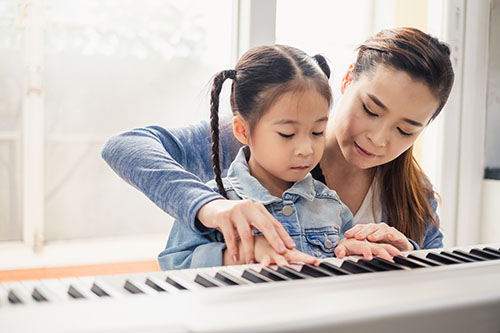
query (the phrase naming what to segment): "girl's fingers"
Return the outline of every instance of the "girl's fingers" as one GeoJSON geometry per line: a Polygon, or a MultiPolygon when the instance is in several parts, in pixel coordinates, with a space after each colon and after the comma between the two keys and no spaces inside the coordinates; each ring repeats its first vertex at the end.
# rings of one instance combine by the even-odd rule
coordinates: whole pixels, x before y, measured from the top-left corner
{"type": "Polygon", "coordinates": [[[390,255],[384,247],[380,246],[375,246],[372,250],[375,255],[376,256],[387,260],[393,262],[392,256],[390,255]]]}
{"type": "Polygon", "coordinates": [[[285,257],[277,253],[275,253],[272,257],[276,265],[283,266],[289,266],[289,262],[287,261],[285,257]]]}
{"type": "Polygon", "coordinates": [[[269,255],[265,255],[262,260],[261,263],[261,267],[266,267],[270,266],[271,262],[271,257],[269,255]]]}
{"type": "Polygon", "coordinates": [[[334,252],[336,257],[340,259],[344,258],[346,256],[347,252],[345,246],[341,244],[340,244],[335,248],[334,252]]]}

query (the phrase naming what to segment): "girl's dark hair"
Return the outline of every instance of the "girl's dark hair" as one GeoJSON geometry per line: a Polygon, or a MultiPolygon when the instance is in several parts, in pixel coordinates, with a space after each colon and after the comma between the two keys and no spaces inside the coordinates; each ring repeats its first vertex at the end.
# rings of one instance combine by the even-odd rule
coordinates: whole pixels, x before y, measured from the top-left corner
{"type": "Polygon", "coordinates": [[[224,70],[214,76],[211,93],[210,114],[212,145],[212,162],[216,181],[219,191],[223,196],[227,197],[221,177],[219,146],[219,96],[225,79],[232,79],[230,102],[233,115],[239,114],[248,122],[251,129],[275,101],[285,93],[313,89],[325,97],[330,107],[332,103],[332,94],[328,81],[330,70],[324,57],[320,55],[312,57],[297,48],[283,45],[274,45],[257,47],[248,51],[242,56],[233,70],[224,70]]]}
{"type": "MultiPolygon", "coordinates": [[[[426,84],[439,102],[438,107],[432,116],[430,122],[440,113],[448,98],[454,81],[454,74],[450,58],[450,48],[431,36],[417,29],[411,28],[398,28],[383,31],[365,41],[358,49],[358,57],[353,69],[353,80],[357,79],[362,75],[374,73],[378,66],[383,65],[406,73],[415,80],[426,84]]],[[[429,219],[438,227],[438,221],[428,200],[436,196],[428,179],[421,169],[413,156],[412,147],[394,160],[378,167],[378,178],[380,182],[381,200],[387,213],[387,223],[395,227],[409,238],[422,245],[424,232],[429,219]]]]}

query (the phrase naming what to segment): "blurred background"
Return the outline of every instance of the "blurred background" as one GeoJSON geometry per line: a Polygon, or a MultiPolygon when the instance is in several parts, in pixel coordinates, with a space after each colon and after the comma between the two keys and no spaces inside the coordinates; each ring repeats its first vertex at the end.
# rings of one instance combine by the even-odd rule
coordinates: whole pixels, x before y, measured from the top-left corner
{"type": "Polygon", "coordinates": [[[296,46],[311,54],[321,53],[327,57],[333,70],[331,82],[336,102],[339,98],[340,79],[354,59],[356,45],[385,27],[413,26],[432,34],[450,44],[456,76],[454,90],[444,111],[418,141],[416,152],[418,159],[442,197],[440,215],[446,246],[500,242],[500,226],[495,208],[500,204],[500,0],[346,0],[342,1],[316,0],[141,0],[0,0],[0,269],[7,269],[154,259],[165,245],[173,220],[138,191],[119,178],[100,157],[100,150],[107,138],[118,132],[149,125],[175,127],[208,119],[208,95],[211,76],[220,70],[232,67],[243,52],[255,45],[281,43],[296,46]]]}

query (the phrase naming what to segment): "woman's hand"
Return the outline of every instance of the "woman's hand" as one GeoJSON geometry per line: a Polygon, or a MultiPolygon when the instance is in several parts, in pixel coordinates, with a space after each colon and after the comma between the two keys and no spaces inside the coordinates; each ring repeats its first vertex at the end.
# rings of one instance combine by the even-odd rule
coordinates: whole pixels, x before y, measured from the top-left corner
{"type": "Polygon", "coordinates": [[[284,254],[279,254],[271,247],[269,243],[264,237],[260,236],[255,236],[255,257],[257,261],[261,263],[262,266],[268,266],[272,264],[283,266],[287,266],[293,262],[306,263],[318,266],[320,263],[319,259],[299,251],[295,249],[290,250],[286,250],[284,254]]]}
{"type": "Polygon", "coordinates": [[[383,222],[379,223],[358,224],[347,231],[344,234],[346,238],[353,238],[359,240],[367,240],[371,242],[384,243],[391,244],[401,251],[408,251],[414,249],[412,244],[408,241],[407,237],[395,228],[390,226],[383,222]]]}
{"type": "Polygon", "coordinates": [[[356,255],[361,255],[368,260],[372,260],[374,256],[382,258],[391,261],[394,256],[401,255],[401,252],[396,248],[390,244],[374,243],[364,240],[359,240],[352,238],[345,238],[340,240],[337,246],[334,251],[337,258],[341,259],[345,256],[356,255]]]}
{"type": "Polygon", "coordinates": [[[262,204],[247,200],[230,200],[218,199],[205,204],[198,212],[197,217],[206,227],[217,229],[223,233],[227,248],[228,254],[234,262],[239,262],[239,249],[237,243],[239,238],[241,241],[242,253],[246,263],[251,263],[255,261],[254,250],[254,241],[253,228],[258,229],[268,241],[272,248],[279,254],[285,254],[286,250],[295,248],[295,244],[284,228],[282,224],[273,217],[262,204]]]}

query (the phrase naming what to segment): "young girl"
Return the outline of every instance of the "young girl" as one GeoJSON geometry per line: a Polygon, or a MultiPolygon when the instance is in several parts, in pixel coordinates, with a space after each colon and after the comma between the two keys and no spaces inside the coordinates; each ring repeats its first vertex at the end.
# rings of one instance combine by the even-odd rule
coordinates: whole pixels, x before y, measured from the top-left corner
{"type": "MultiPolygon", "coordinates": [[[[233,70],[222,71],[215,76],[211,96],[212,164],[216,179],[208,184],[229,200],[250,200],[261,203],[280,222],[296,244],[296,249],[286,252],[284,256],[277,254],[260,235],[256,237],[254,258],[265,265],[272,263],[286,264],[290,261],[303,261],[317,264],[317,258],[333,256],[335,247],[344,233],[352,227],[352,215],[348,208],[342,204],[336,193],[320,182],[313,179],[309,173],[320,161],[325,145],[324,133],[332,98],[328,81],[329,69],[323,57],[317,56],[312,58],[296,48],[281,45],[256,47],[244,54],[233,70]],[[226,79],[232,79],[231,96],[231,106],[233,113],[233,134],[243,146],[230,166],[226,177],[222,180],[219,157],[219,119],[218,115],[219,95],[223,84],[226,79]]],[[[244,263],[247,258],[231,258],[225,248],[222,233],[216,230],[201,236],[180,222],[175,221],[166,248],[158,257],[161,269],[175,269],[244,263]]]]}
{"type": "MultiPolygon", "coordinates": [[[[359,47],[357,60],[344,77],[342,88],[343,96],[329,120],[325,133],[326,147],[319,167],[312,171],[313,177],[335,190],[354,215],[354,229],[345,236],[377,242],[388,242],[403,250],[415,248],[434,248],[442,246],[442,235],[438,228],[437,203],[431,185],[413,158],[412,147],[421,132],[439,113],[447,101],[454,79],[449,48],[431,36],[413,28],[400,28],[383,31],[367,40],[359,47]]],[[[261,204],[245,200],[227,200],[202,183],[213,177],[210,160],[210,128],[206,122],[185,128],[175,129],[151,127],[129,131],[110,138],[103,149],[102,156],[118,174],[130,183],[135,185],[163,210],[175,217],[191,230],[200,235],[212,228],[222,231],[230,257],[241,254],[251,262],[254,251],[250,229],[254,227],[262,232],[275,251],[282,253],[293,247],[293,242],[279,222],[267,213],[261,204]]],[[[241,145],[234,137],[231,127],[223,125],[220,130],[221,170],[225,172],[241,145]]],[[[348,253],[341,243],[335,250],[340,257],[348,253]]],[[[364,254],[369,259],[371,250],[364,254]]]]}

